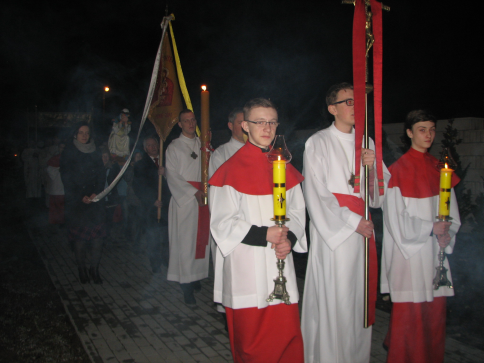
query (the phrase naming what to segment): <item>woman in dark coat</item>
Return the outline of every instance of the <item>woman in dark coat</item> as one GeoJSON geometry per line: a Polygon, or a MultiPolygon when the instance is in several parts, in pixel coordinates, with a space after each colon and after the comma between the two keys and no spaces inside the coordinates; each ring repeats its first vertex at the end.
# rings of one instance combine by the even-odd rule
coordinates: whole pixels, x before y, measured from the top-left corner
{"type": "Polygon", "coordinates": [[[105,188],[105,172],[100,151],[96,147],[92,138],[89,123],[79,123],[74,126],[72,142],[68,140],[60,161],[60,172],[65,191],[65,216],[69,231],[69,240],[73,242],[76,261],[78,266],[80,280],[82,284],[89,282],[90,277],[95,284],[102,284],[99,272],[99,265],[102,253],[103,239],[106,235],[105,218],[105,210],[103,201],[95,202],[90,201],[105,188]],[[88,274],[86,263],[86,252],[90,247],[90,269],[88,274]]]}

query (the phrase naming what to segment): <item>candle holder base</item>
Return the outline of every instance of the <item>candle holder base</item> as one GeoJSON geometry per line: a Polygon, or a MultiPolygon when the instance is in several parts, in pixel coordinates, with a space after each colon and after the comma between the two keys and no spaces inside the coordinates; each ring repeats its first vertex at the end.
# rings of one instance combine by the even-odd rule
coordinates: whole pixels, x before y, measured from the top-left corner
{"type": "MultiPolygon", "coordinates": [[[[444,250],[441,246],[438,256],[439,264],[436,268],[436,275],[433,281],[433,286],[434,290],[438,290],[441,287],[447,287],[453,290],[453,287],[447,276],[448,269],[444,267],[444,262],[446,255],[444,250]]],[[[450,222],[453,218],[449,216],[440,215],[436,217],[438,221],[445,221],[450,222]]]]}
{"type": "MultiPolygon", "coordinates": [[[[290,305],[290,297],[287,291],[286,286],[287,279],[283,276],[283,272],[285,264],[284,260],[278,259],[277,261],[277,265],[279,276],[273,280],[275,284],[274,290],[273,291],[266,300],[267,302],[271,302],[275,299],[282,300],[285,304],[290,305]]],[[[286,221],[290,221],[290,219],[282,215],[279,219],[276,215],[276,218],[270,219],[275,222],[278,227],[282,228],[286,221]]]]}
{"type": "Polygon", "coordinates": [[[290,297],[287,291],[286,286],[287,279],[282,275],[285,263],[284,260],[278,259],[277,265],[279,272],[279,276],[273,280],[275,282],[275,286],[273,291],[266,300],[267,302],[271,302],[275,299],[282,300],[285,304],[290,305],[290,297]]]}

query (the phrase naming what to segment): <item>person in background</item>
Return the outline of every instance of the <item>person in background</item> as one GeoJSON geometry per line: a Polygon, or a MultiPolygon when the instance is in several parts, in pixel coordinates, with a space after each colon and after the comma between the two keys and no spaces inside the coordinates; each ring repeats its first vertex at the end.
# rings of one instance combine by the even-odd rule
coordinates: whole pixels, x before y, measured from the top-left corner
{"type": "Polygon", "coordinates": [[[60,170],[60,157],[66,144],[60,144],[58,147],[58,153],[50,158],[47,164],[47,174],[50,181],[46,186],[46,192],[49,196],[49,224],[56,225],[63,225],[65,220],[64,215],[64,202],[65,204],[64,188],[61,177],[60,170]]]}
{"type": "Polygon", "coordinates": [[[144,220],[142,211],[143,211],[141,200],[136,195],[133,188],[134,174],[134,168],[136,163],[142,159],[143,153],[139,150],[135,150],[130,164],[124,173],[123,177],[127,184],[127,193],[126,200],[130,214],[128,224],[130,237],[132,241],[133,249],[138,252],[140,248],[140,241],[142,233],[144,229],[143,224],[144,220]]]}
{"type": "Polygon", "coordinates": [[[170,201],[169,212],[169,235],[170,257],[167,280],[178,282],[184,295],[185,304],[197,304],[193,293],[202,289],[200,280],[208,277],[209,253],[209,213],[208,208],[205,204],[205,195],[201,187],[201,147],[200,140],[196,135],[196,129],[197,121],[192,111],[187,109],[180,112],[178,126],[182,129],[179,138],[173,140],[169,145],[166,151],[166,176],[172,197],[170,201]]]}
{"type": "Polygon", "coordinates": [[[164,169],[159,160],[159,140],[154,136],[148,136],[143,142],[145,153],[141,159],[135,163],[134,168],[133,190],[141,202],[143,225],[145,229],[145,236],[147,244],[147,251],[153,273],[160,272],[161,263],[167,265],[168,257],[168,217],[166,213],[166,209],[162,208],[164,202],[167,203],[166,198],[167,187],[165,186],[163,191],[162,200],[158,200],[158,190],[159,176],[164,174],[164,169]],[[161,217],[158,222],[158,208],[161,208],[161,217]]]}
{"type": "Polygon", "coordinates": [[[69,239],[73,242],[76,261],[78,266],[79,278],[82,284],[88,283],[90,279],[97,284],[103,284],[99,271],[99,266],[102,254],[103,244],[106,233],[104,201],[92,202],[93,198],[104,189],[106,175],[100,152],[95,146],[89,124],[81,122],[73,127],[72,139],[67,141],[65,149],[60,158],[60,171],[65,193],[65,216],[69,231],[69,239]],[[87,248],[90,248],[90,270],[87,269],[87,248]]]}

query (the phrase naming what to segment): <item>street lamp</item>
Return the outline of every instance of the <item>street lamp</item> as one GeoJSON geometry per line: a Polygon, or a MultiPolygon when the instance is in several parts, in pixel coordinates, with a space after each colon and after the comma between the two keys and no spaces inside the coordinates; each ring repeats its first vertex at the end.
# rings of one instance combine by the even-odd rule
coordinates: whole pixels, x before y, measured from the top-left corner
{"type": "Polygon", "coordinates": [[[107,86],[104,87],[103,98],[103,105],[102,120],[104,123],[105,113],[105,96],[108,91],[109,93],[110,88],[107,86]]]}

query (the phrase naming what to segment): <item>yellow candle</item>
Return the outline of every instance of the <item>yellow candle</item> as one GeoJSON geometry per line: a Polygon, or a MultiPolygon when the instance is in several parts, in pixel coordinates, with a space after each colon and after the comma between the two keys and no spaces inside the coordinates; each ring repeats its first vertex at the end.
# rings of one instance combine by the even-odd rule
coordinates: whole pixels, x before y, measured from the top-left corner
{"type": "Polygon", "coordinates": [[[285,219],[286,211],[286,162],[283,160],[274,160],[273,163],[273,190],[274,212],[274,219],[278,220],[285,219]]]}
{"type": "Polygon", "coordinates": [[[450,209],[451,187],[451,183],[453,170],[448,168],[446,164],[446,168],[441,169],[440,185],[439,202],[439,218],[451,215],[450,214],[450,209]]]}

